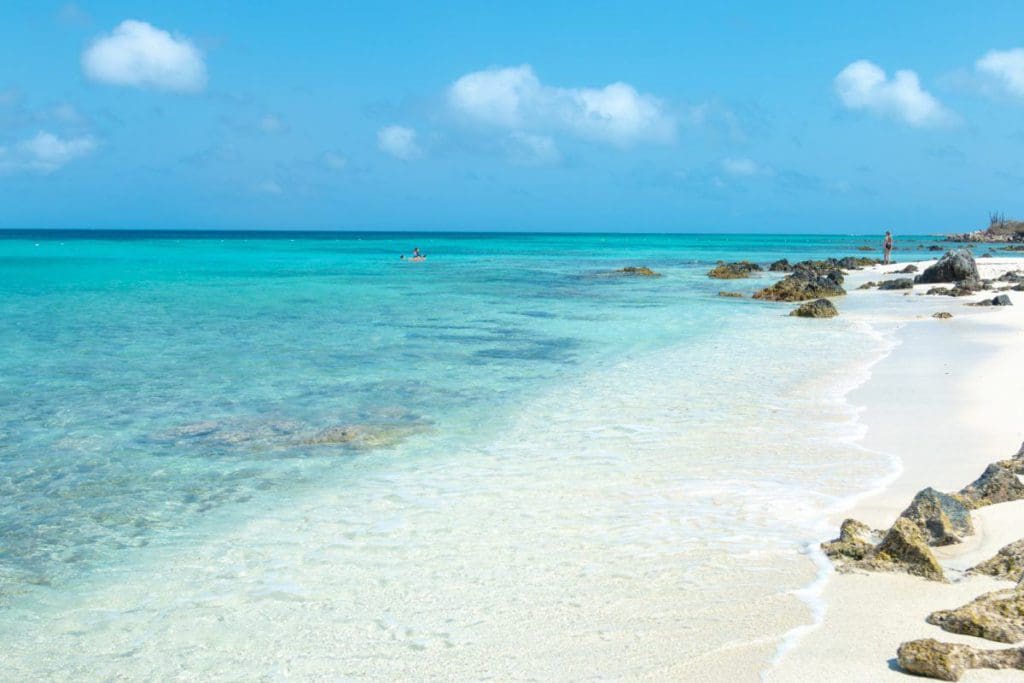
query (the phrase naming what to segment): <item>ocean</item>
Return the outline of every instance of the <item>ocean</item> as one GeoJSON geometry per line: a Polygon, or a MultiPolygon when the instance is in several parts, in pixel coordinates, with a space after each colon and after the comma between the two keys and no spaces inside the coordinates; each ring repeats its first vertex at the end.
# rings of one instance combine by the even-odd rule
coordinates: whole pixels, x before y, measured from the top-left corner
{"type": "MultiPolygon", "coordinates": [[[[792,306],[717,296],[720,289],[752,293],[774,275],[725,282],[704,276],[715,261],[864,255],[856,247],[880,244],[880,236],[563,234],[15,232],[0,233],[0,635],[5,644],[0,680],[570,679],[597,678],[662,679],[741,647],[759,651],[767,667],[792,630],[813,621],[823,518],[892,470],[891,458],[858,447],[857,410],[843,396],[891,346],[888,339],[856,320],[808,321],[785,316],[792,306]],[[663,277],[624,277],[614,270],[647,265],[663,277]],[[421,264],[398,259],[416,246],[429,257],[421,264]]],[[[931,237],[897,239],[899,260],[928,259],[931,237]]]]}

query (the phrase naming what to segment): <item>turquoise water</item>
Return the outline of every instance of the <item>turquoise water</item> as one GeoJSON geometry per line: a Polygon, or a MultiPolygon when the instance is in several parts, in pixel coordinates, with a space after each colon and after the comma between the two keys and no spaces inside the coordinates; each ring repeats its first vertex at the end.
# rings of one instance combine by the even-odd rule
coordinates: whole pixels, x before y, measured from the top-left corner
{"type": "MultiPolygon", "coordinates": [[[[281,654],[294,650],[293,675],[370,677],[523,676],[551,674],[653,676],[664,672],[638,634],[676,644],[674,659],[686,659],[686,628],[666,619],[666,609],[711,609],[717,584],[740,581],[767,613],[804,617],[791,595],[815,570],[801,553],[824,509],[848,495],[851,482],[868,485],[876,461],[851,451],[852,411],[830,392],[880,354],[880,340],[846,322],[813,326],[781,316],[789,308],[716,296],[722,288],[750,292],[771,280],[713,281],[703,275],[717,259],[762,261],[852,255],[878,237],[842,236],[0,233],[0,597],[0,631],[10,643],[14,676],[83,677],[281,677],[281,654]],[[249,636],[245,644],[196,624],[210,601],[249,636]],[[537,606],[529,628],[522,602],[545,599],[550,607],[575,590],[582,592],[549,614],[537,606]],[[664,274],[658,279],[616,277],[610,270],[644,264],[664,274]],[[298,647],[283,630],[314,626],[321,641],[298,647]],[[423,264],[400,261],[415,245],[430,256],[423,264]],[[517,634],[516,644],[492,636],[489,627],[517,634]],[[535,639],[549,628],[565,638],[535,639]],[[486,614],[508,617],[486,627],[486,614]],[[554,657],[570,669],[550,669],[554,657]]],[[[900,259],[927,258],[926,239],[909,238],[900,259]]],[[[736,628],[723,642],[764,637],[759,628],[736,628]]]]}

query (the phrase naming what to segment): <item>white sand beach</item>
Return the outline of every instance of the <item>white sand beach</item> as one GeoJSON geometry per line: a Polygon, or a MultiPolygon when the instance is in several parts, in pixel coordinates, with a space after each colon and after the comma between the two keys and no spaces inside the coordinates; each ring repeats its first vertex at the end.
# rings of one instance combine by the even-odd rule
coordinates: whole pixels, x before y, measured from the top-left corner
{"type": "MultiPolygon", "coordinates": [[[[836,532],[844,518],[851,517],[886,530],[918,491],[930,485],[941,491],[956,491],[976,479],[989,463],[1014,455],[1024,440],[1024,403],[1019,399],[1024,380],[1024,295],[1009,291],[1014,307],[969,307],[964,304],[993,296],[991,292],[967,297],[917,296],[929,288],[919,284],[909,297],[903,291],[855,290],[860,283],[900,269],[904,265],[869,268],[850,276],[844,314],[861,316],[866,322],[893,330],[900,345],[873,369],[871,378],[848,397],[853,404],[863,407],[861,419],[867,430],[863,446],[897,457],[903,470],[885,490],[864,498],[832,519],[836,532]],[[949,320],[933,319],[930,314],[942,310],[955,315],[949,320]],[[898,310],[906,300],[906,314],[898,310]]],[[[805,634],[764,676],[769,681],[871,681],[909,679],[894,663],[901,642],[922,638],[965,643],[984,649],[1006,647],[983,639],[950,634],[924,621],[930,612],[962,605],[987,591],[1012,585],[980,576],[963,577],[960,572],[995,554],[1001,546],[1024,537],[1024,501],[989,506],[972,512],[977,533],[960,544],[934,549],[951,583],[941,583],[901,574],[873,573],[832,573],[821,595],[827,607],[822,623],[805,634]]],[[[982,278],[993,278],[1024,265],[1020,259],[978,258],[982,278]]],[[[1022,680],[1021,671],[972,670],[963,677],[969,682],[1022,680]]],[[[916,263],[922,269],[932,262],[916,263]]]]}

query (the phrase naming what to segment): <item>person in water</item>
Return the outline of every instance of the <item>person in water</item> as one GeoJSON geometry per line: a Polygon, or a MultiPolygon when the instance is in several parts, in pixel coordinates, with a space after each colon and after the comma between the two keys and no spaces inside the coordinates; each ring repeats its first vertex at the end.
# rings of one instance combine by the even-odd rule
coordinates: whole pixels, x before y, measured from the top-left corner
{"type": "Polygon", "coordinates": [[[892,236],[891,231],[886,231],[883,245],[884,249],[884,253],[883,264],[889,265],[890,259],[891,251],[893,247],[893,240],[892,236]]]}
{"type": "MultiPolygon", "coordinates": [[[[420,252],[419,247],[414,247],[413,252],[409,260],[414,261],[421,261],[426,260],[426,256],[420,252]]],[[[400,260],[405,260],[405,255],[404,254],[400,255],[400,260]]]]}

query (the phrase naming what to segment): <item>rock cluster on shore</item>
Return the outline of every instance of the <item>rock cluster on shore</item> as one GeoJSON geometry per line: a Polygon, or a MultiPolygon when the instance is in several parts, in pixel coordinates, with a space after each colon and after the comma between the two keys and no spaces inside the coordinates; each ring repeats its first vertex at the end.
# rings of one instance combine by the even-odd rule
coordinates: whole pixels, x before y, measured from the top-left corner
{"type": "MultiPolygon", "coordinates": [[[[842,571],[859,570],[901,572],[936,581],[947,581],[943,569],[930,547],[959,543],[975,532],[970,511],[981,507],[1024,499],[1024,485],[1017,474],[1024,473],[1024,448],[1023,444],[1015,456],[990,464],[978,479],[954,493],[943,493],[932,488],[920,491],[887,532],[874,531],[857,520],[848,519],[841,526],[839,538],[822,544],[822,549],[842,571]]],[[[977,637],[1000,643],[1018,644],[1024,641],[1024,538],[1004,547],[993,557],[968,570],[966,574],[983,574],[1014,582],[1014,587],[987,593],[960,607],[933,612],[926,621],[948,632],[977,637]]],[[[933,639],[904,642],[898,651],[898,662],[905,671],[944,680],[957,680],[970,668],[1015,668],[1024,670],[1024,649],[981,650],[964,645],[943,643],[933,639]]]]}
{"type": "Polygon", "coordinates": [[[790,316],[813,318],[829,318],[837,316],[839,313],[835,306],[827,299],[822,298],[806,303],[791,311],[790,316]]]}

